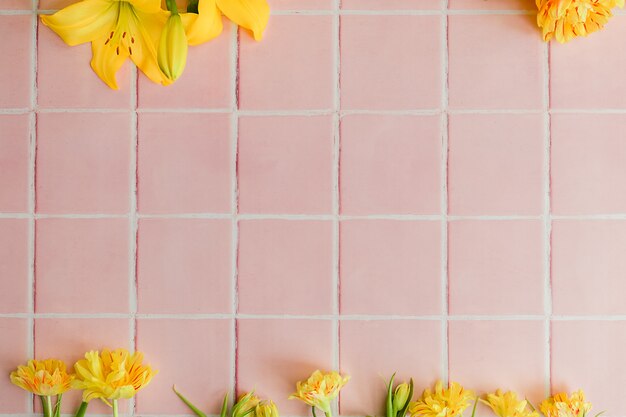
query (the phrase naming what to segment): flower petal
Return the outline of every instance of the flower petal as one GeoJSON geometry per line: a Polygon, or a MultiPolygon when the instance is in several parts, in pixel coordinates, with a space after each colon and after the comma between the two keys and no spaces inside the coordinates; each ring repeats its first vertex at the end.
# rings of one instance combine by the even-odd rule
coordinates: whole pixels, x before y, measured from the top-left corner
{"type": "Polygon", "coordinates": [[[54,31],[70,46],[92,41],[101,37],[110,30],[114,25],[118,15],[119,3],[113,2],[109,0],[85,0],[69,6],[59,11],[52,15],[47,15],[41,17],[43,23],[54,31]]]}
{"type": "Polygon", "coordinates": [[[269,19],[269,15],[270,11],[269,6],[266,0],[217,0],[217,6],[227,17],[238,25],[252,31],[255,40],[261,40],[269,19]]]}
{"type": "Polygon", "coordinates": [[[107,38],[106,34],[104,37],[92,42],[92,54],[91,67],[102,80],[111,88],[117,90],[118,88],[115,75],[116,73],[129,56],[129,52],[123,48],[116,48],[109,45],[105,44],[107,38]]]}
{"type": "Polygon", "coordinates": [[[162,73],[158,65],[157,56],[157,45],[159,41],[161,33],[167,20],[169,13],[164,11],[157,13],[143,13],[136,10],[137,21],[133,21],[134,28],[134,32],[139,35],[135,38],[138,42],[136,48],[133,48],[133,52],[130,57],[139,69],[151,80],[156,83],[167,85],[171,83],[162,73]]]}
{"type": "Polygon", "coordinates": [[[189,45],[197,45],[208,41],[216,37],[222,32],[223,28],[221,14],[216,4],[216,0],[200,0],[198,7],[198,14],[194,13],[185,13],[181,15],[186,32],[187,38],[189,45]]]}

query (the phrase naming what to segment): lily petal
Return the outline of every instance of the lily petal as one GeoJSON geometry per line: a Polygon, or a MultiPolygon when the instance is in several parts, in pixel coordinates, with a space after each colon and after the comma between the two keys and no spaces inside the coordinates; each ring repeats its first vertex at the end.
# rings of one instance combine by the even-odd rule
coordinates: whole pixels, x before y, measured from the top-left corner
{"type": "Polygon", "coordinates": [[[253,34],[255,40],[261,40],[269,19],[270,9],[266,0],[216,0],[218,8],[231,20],[240,26],[250,30],[253,34]]]}
{"type": "Polygon", "coordinates": [[[91,67],[102,80],[111,88],[116,90],[119,89],[117,84],[115,75],[129,56],[129,52],[123,48],[119,48],[119,51],[115,48],[105,44],[107,37],[106,35],[98,40],[92,42],[92,54],[91,67]]]}
{"type": "Polygon", "coordinates": [[[167,85],[172,84],[162,73],[158,65],[157,56],[157,47],[160,37],[162,31],[169,14],[168,12],[150,13],[143,13],[136,10],[137,19],[142,24],[136,24],[134,30],[141,36],[137,36],[138,43],[137,48],[133,48],[133,53],[130,55],[131,59],[140,70],[151,80],[156,83],[167,85]]]}
{"type": "Polygon", "coordinates": [[[118,10],[118,4],[109,0],[86,0],[73,4],[51,15],[41,16],[42,22],[53,30],[70,46],[92,41],[101,37],[113,27],[117,18],[118,10]]]}
{"type": "Polygon", "coordinates": [[[198,14],[194,13],[185,13],[181,15],[186,32],[187,38],[189,45],[196,45],[204,43],[218,36],[223,31],[223,25],[221,15],[215,0],[200,0],[198,7],[198,14]]]}

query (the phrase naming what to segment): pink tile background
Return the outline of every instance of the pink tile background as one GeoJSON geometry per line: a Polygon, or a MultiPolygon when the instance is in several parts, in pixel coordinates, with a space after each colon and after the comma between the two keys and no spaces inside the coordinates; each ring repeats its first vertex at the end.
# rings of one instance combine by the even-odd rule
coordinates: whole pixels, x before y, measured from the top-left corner
{"type": "MultiPolygon", "coordinates": [[[[225,392],[253,390],[276,401],[284,417],[308,417],[308,408],[286,398],[298,380],[317,368],[339,368],[353,377],[342,393],[338,410],[344,416],[381,415],[384,381],[396,370],[400,379],[415,378],[418,392],[438,378],[457,380],[480,393],[497,388],[514,389],[536,402],[553,389],[585,389],[597,411],[606,410],[607,417],[626,417],[623,401],[626,331],[626,257],[626,83],[625,14],[617,15],[602,33],[564,45],[542,43],[534,22],[534,0],[269,0],[274,14],[261,44],[226,21],[223,34],[213,42],[190,49],[186,73],[173,87],[156,87],[127,63],[118,73],[119,91],[111,91],[89,70],[90,46],[68,47],[37,20],[32,10],[56,10],[74,0],[0,0],[0,54],[9,65],[0,65],[0,339],[0,372],[4,375],[27,357],[56,355],[72,363],[88,349],[123,347],[141,349],[160,373],[149,388],[123,407],[124,417],[182,416],[189,413],[169,390],[173,382],[205,410],[215,415],[225,392]]],[[[29,417],[35,409],[31,399],[2,378],[0,382],[0,417],[29,417]]],[[[79,398],[68,394],[64,412],[71,412],[79,398]]],[[[108,413],[106,406],[94,405],[90,413],[108,413]]],[[[482,407],[480,417],[492,415],[482,407]]]]}

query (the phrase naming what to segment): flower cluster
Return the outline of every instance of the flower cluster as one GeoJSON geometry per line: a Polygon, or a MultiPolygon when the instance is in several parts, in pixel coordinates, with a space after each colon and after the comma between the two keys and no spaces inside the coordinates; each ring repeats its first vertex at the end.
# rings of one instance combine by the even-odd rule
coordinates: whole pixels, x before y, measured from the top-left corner
{"type": "Polygon", "coordinates": [[[612,9],[617,6],[621,8],[624,6],[624,0],[536,0],[536,4],[538,9],[537,22],[538,26],[542,29],[543,38],[546,42],[555,37],[559,43],[564,43],[576,37],[585,36],[601,29],[608,21],[612,16],[612,9]]]}
{"type": "Polygon", "coordinates": [[[113,408],[113,414],[117,417],[118,411],[117,400],[131,398],[141,389],[148,384],[156,372],[148,365],[143,364],[143,355],[139,352],[131,353],[123,349],[86,352],[84,359],[78,361],[74,366],[75,374],[68,373],[64,362],[56,359],[36,360],[31,360],[24,366],[20,366],[9,375],[12,383],[40,397],[45,417],[59,417],[62,395],[71,389],[78,389],[84,391],[82,396],[83,402],[76,416],[83,416],[90,400],[98,398],[113,408]],[[56,397],[55,406],[52,397],[56,397]]]}
{"type": "Polygon", "coordinates": [[[111,88],[118,89],[115,74],[129,57],[152,82],[163,85],[171,84],[182,75],[186,64],[188,45],[198,45],[217,37],[222,31],[222,13],[239,26],[250,30],[256,40],[260,40],[269,18],[269,6],[266,0],[188,0],[185,12],[179,11],[175,0],[166,0],[167,10],[161,9],[161,0],[82,0],[51,15],[42,16],[42,22],[53,30],[70,46],[91,42],[92,48],[91,68],[111,88]]]}

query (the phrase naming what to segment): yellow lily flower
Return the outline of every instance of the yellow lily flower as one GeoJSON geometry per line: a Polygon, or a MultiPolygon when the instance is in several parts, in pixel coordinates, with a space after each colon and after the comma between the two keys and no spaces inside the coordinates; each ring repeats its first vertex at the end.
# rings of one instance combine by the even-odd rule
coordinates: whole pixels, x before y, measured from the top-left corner
{"type": "Polygon", "coordinates": [[[318,369],[305,381],[297,381],[296,392],[289,396],[289,399],[299,399],[312,407],[316,407],[322,410],[328,417],[332,416],[330,402],[337,397],[341,388],[347,383],[350,378],[349,376],[341,376],[338,372],[334,371],[323,373],[318,369]]]}
{"type": "Polygon", "coordinates": [[[487,400],[480,399],[480,401],[490,407],[498,417],[539,417],[539,414],[535,411],[528,408],[528,402],[525,400],[520,400],[515,392],[509,391],[504,393],[498,389],[495,393],[487,394],[487,400]]]}
{"type": "Polygon", "coordinates": [[[181,14],[181,18],[186,31],[187,41],[189,45],[196,45],[204,43],[218,36],[223,31],[223,26],[221,14],[216,4],[216,0],[199,0],[197,7],[197,13],[191,12],[181,14]]]}
{"type": "Polygon", "coordinates": [[[67,373],[65,362],[55,359],[47,359],[45,360],[31,360],[25,365],[20,366],[10,374],[10,379],[13,384],[21,388],[39,396],[53,396],[62,394],[71,389],[71,385],[74,375],[67,373]]]}
{"type": "Polygon", "coordinates": [[[156,373],[147,365],[142,364],[143,354],[139,352],[131,353],[124,349],[118,349],[113,351],[103,350],[101,354],[96,351],[87,352],[84,359],[78,361],[74,366],[76,373],[75,388],[83,390],[83,401],[88,402],[93,399],[99,398],[108,405],[112,405],[107,401],[112,399],[115,412],[118,399],[127,399],[132,397],[141,389],[145,387],[156,373]]]}
{"type": "Polygon", "coordinates": [[[617,6],[624,7],[624,0],[536,0],[536,5],[539,11],[537,17],[537,23],[543,32],[543,38],[546,42],[555,37],[558,42],[563,43],[567,42],[575,37],[584,36],[602,29],[612,15],[611,9],[617,6]]]}
{"type": "Polygon", "coordinates": [[[238,25],[252,32],[254,39],[258,41],[262,39],[263,33],[268,23],[270,11],[269,5],[266,0],[216,0],[217,6],[222,13],[232,21],[238,25]]]}
{"type": "Polygon", "coordinates": [[[83,0],[48,16],[42,16],[42,22],[53,30],[70,46],[91,41],[93,57],[90,66],[110,88],[118,89],[115,74],[129,57],[146,76],[156,83],[166,83],[157,63],[156,44],[169,14],[160,8],[160,0],[83,0]]]}
{"type": "Polygon", "coordinates": [[[453,382],[450,383],[449,388],[444,388],[442,382],[438,381],[433,392],[428,388],[423,391],[422,397],[418,401],[412,402],[409,406],[409,411],[412,417],[418,416],[431,417],[459,417],[475,397],[474,393],[469,390],[465,390],[460,384],[453,382]]]}
{"type": "Polygon", "coordinates": [[[583,417],[592,409],[592,403],[586,402],[584,393],[582,390],[578,390],[568,397],[567,393],[558,393],[543,401],[539,406],[542,413],[547,417],[583,417]]]}

